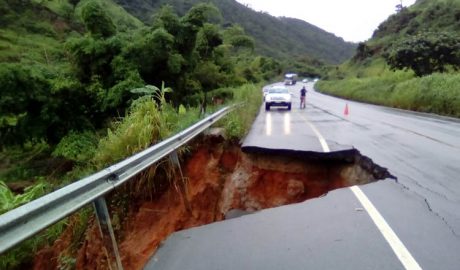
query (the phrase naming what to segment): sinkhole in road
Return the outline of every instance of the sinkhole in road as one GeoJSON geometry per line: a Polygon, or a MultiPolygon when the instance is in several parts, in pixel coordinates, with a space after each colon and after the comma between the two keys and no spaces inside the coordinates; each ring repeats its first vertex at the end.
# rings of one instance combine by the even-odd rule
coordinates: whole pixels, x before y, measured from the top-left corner
{"type": "Polygon", "coordinates": [[[322,196],[335,189],[364,184],[392,177],[388,170],[377,165],[354,149],[341,153],[322,154],[308,153],[270,152],[244,153],[239,144],[226,141],[220,136],[206,136],[195,141],[191,147],[189,153],[182,162],[185,184],[180,180],[170,181],[171,185],[166,187],[151,200],[142,202],[130,211],[129,220],[126,224],[120,246],[123,264],[128,269],[141,269],[167,236],[176,231],[224,220],[264,209],[295,203],[322,196]]]}

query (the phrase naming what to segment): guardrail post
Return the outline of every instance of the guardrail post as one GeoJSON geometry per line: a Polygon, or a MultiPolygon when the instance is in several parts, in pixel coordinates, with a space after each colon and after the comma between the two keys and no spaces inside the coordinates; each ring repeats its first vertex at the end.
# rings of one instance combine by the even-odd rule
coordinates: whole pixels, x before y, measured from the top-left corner
{"type": "Polygon", "coordinates": [[[186,210],[190,213],[192,213],[192,209],[188,199],[187,192],[186,182],[184,177],[182,171],[180,163],[177,152],[175,149],[174,151],[170,153],[169,157],[171,162],[174,166],[178,168],[180,174],[180,178],[179,187],[181,194],[186,210]]]}
{"type": "Polygon", "coordinates": [[[123,270],[123,269],[114,234],[110,219],[110,217],[105,199],[104,197],[98,197],[93,203],[97,218],[103,243],[109,262],[109,266],[111,270],[123,270]]]}

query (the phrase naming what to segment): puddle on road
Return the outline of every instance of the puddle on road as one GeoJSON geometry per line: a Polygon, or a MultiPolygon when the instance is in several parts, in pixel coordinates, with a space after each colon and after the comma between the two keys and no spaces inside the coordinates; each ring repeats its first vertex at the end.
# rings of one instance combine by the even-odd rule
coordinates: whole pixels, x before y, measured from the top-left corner
{"type": "MultiPolygon", "coordinates": [[[[117,231],[120,252],[125,269],[141,269],[150,257],[167,237],[173,232],[247,214],[260,210],[295,203],[322,196],[335,189],[364,184],[392,177],[386,169],[375,164],[368,158],[363,156],[356,150],[352,150],[328,155],[296,152],[243,153],[239,145],[226,142],[219,136],[201,138],[194,143],[188,155],[182,163],[182,168],[186,181],[186,200],[181,191],[181,180],[169,181],[170,185],[159,193],[158,190],[152,199],[139,201],[132,205],[122,228],[117,231]]],[[[100,265],[105,256],[100,256],[101,248],[96,245],[84,246],[80,249],[78,261],[82,261],[89,265],[100,265]]],[[[93,237],[97,237],[97,227],[92,227],[93,237]]],[[[147,186],[143,192],[149,192],[147,186]]]]}

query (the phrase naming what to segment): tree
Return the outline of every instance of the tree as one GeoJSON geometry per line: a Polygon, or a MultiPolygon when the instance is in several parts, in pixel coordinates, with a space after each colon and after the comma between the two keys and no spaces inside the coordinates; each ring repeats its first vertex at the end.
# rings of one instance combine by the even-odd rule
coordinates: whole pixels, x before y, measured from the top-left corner
{"type": "Polygon", "coordinates": [[[183,55],[184,59],[191,63],[196,62],[194,54],[195,50],[196,42],[196,36],[198,32],[203,26],[206,22],[210,21],[212,17],[220,16],[219,10],[213,5],[209,4],[202,3],[194,6],[180,19],[181,25],[180,31],[176,37],[176,43],[178,51],[183,55]]]}
{"type": "Polygon", "coordinates": [[[92,37],[85,36],[84,38],[71,39],[66,42],[66,47],[69,52],[70,60],[78,78],[83,83],[88,83],[96,76],[100,78],[105,87],[113,85],[113,78],[112,61],[117,55],[121,53],[121,49],[125,42],[116,36],[108,39],[96,39],[92,37]]]}
{"type": "Polygon", "coordinates": [[[207,59],[211,57],[213,52],[215,48],[223,43],[223,40],[220,33],[217,25],[206,23],[200,30],[197,35],[196,42],[196,49],[202,58],[207,59]]]}
{"type": "Polygon", "coordinates": [[[387,52],[384,56],[387,62],[393,70],[400,69],[412,69],[418,77],[430,74],[434,72],[446,72],[450,66],[456,70],[460,67],[460,38],[452,33],[423,33],[403,40],[395,44],[388,53],[387,52]]]}
{"type": "Polygon", "coordinates": [[[255,47],[255,42],[253,38],[247,35],[242,27],[238,25],[232,25],[232,26],[226,29],[225,30],[223,34],[225,43],[231,44],[232,46],[238,50],[240,48],[245,48],[251,50],[249,51],[253,51],[255,47]]]}
{"type": "Polygon", "coordinates": [[[395,6],[396,10],[396,12],[401,12],[401,11],[404,7],[402,1],[403,0],[400,0],[400,4],[398,4],[395,6]]]}
{"type": "Polygon", "coordinates": [[[155,14],[153,22],[153,28],[163,28],[169,33],[174,36],[178,34],[180,30],[181,25],[180,20],[178,16],[170,5],[165,5],[159,10],[157,14],[155,14]]]}
{"type": "Polygon", "coordinates": [[[116,27],[111,19],[100,5],[95,1],[90,1],[85,4],[82,8],[82,13],[81,11],[82,18],[86,28],[90,32],[92,36],[99,38],[106,38],[112,36],[116,33],[116,27]]]}
{"type": "Polygon", "coordinates": [[[174,50],[175,37],[166,31],[164,28],[160,27],[161,28],[153,29],[151,32],[147,33],[143,39],[139,41],[139,46],[132,49],[128,54],[138,67],[142,78],[149,84],[158,85],[160,84],[162,80],[168,81],[168,80],[171,75],[169,68],[170,66],[176,74],[181,67],[179,58],[175,56],[175,48],[174,50]],[[173,59],[170,60],[171,56],[173,59]]]}
{"type": "Polygon", "coordinates": [[[81,0],[69,0],[69,3],[75,8],[78,4],[80,1],[81,0]]]}
{"type": "Polygon", "coordinates": [[[360,42],[357,47],[356,50],[356,52],[352,59],[354,61],[361,61],[366,59],[367,58],[372,56],[372,52],[369,47],[365,42],[360,42]]]}
{"type": "Polygon", "coordinates": [[[211,19],[221,17],[220,10],[219,12],[218,8],[211,4],[205,3],[201,3],[192,7],[183,18],[183,22],[191,26],[197,31],[207,22],[209,22],[211,19]]]}
{"type": "MultiPolygon", "coordinates": [[[[2,87],[2,93],[0,97],[0,144],[4,145],[10,143],[22,142],[33,137],[44,137],[46,130],[46,126],[41,119],[40,115],[48,99],[47,90],[50,86],[42,71],[34,67],[22,66],[18,64],[0,64],[0,84],[2,87]]],[[[51,117],[44,113],[43,117],[51,117]]]]}
{"type": "Polygon", "coordinates": [[[51,76],[49,71],[35,66],[31,66],[15,64],[0,64],[0,85],[2,85],[2,94],[0,98],[0,145],[19,144],[29,141],[38,141],[43,139],[51,143],[56,143],[70,130],[80,130],[91,128],[94,119],[89,120],[98,109],[93,107],[94,99],[83,90],[78,82],[65,76],[60,78],[51,76]]]}
{"type": "Polygon", "coordinates": [[[194,73],[194,78],[201,84],[202,90],[204,93],[204,97],[201,106],[201,112],[204,113],[206,112],[207,94],[210,91],[218,88],[225,82],[226,76],[220,72],[219,67],[210,61],[206,61],[199,64],[196,69],[194,73]]]}

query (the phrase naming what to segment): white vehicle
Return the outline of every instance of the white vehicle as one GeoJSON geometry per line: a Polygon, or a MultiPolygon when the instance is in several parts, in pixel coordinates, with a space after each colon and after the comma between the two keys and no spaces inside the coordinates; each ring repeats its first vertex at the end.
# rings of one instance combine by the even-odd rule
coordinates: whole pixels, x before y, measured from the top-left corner
{"type": "Polygon", "coordinates": [[[298,75],[295,73],[287,73],[284,78],[285,78],[284,84],[287,85],[295,85],[297,81],[298,75]]]}
{"type": "Polygon", "coordinates": [[[291,106],[292,102],[291,101],[292,97],[291,94],[287,88],[283,86],[274,86],[270,88],[269,88],[267,93],[265,95],[265,109],[270,111],[270,107],[275,106],[287,106],[287,110],[291,110],[291,106]]]}
{"type": "Polygon", "coordinates": [[[268,92],[268,89],[270,88],[263,88],[263,97],[265,102],[265,97],[268,92]]]}

